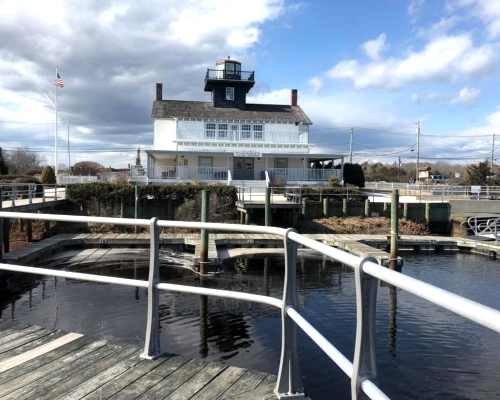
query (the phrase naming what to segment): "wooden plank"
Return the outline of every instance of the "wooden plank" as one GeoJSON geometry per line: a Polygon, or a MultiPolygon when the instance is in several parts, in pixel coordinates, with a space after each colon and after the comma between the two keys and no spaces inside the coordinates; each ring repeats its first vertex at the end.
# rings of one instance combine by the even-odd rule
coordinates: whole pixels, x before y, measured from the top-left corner
{"type": "Polygon", "coordinates": [[[242,377],[219,397],[218,399],[225,399],[247,392],[256,388],[268,375],[268,374],[262,372],[252,371],[246,371],[242,377]]]}
{"type": "Polygon", "coordinates": [[[100,359],[87,367],[82,369],[54,385],[49,390],[44,392],[43,395],[37,394],[36,400],[46,400],[53,399],[66,394],[67,392],[89,380],[98,374],[112,367],[126,358],[128,359],[131,355],[135,360],[140,361],[139,354],[139,349],[135,346],[125,346],[117,351],[115,351],[105,357],[100,359]]]}
{"type": "Polygon", "coordinates": [[[65,332],[59,331],[42,330],[35,333],[39,337],[35,337],[30,341],[19,346],[17,346],[1,354],[0,355],[0,363],[8,359],[19,355],[32,350],[36,348],[44,345],[52,341],[60,338],[66,334],[65,332]]]}
{"type": "Polygon", "coordinates": [[[165,362],[169,357],[161,358],[154,360],[143,360],[132,368],[123,373],[117,378],[111,380],[102,386],[96,391],[89,394],[82,399],[87,400],[104,400],[109,398],[121,390],[137,380],[142,376],[165,362]]]}
{"type": "Polygon", "coordinates": [[[71,333],[63,336],[44,345],[40,346],[11,358],[0,363],[0,373],[24,363],[47,353],[72,341],[78,338],[84,336],[81,334],[71,333]]]}
{"type": "Polygon", "coordinates": [[[0,385],[3,385],[13,379],[18,379],[22,375],[41,367],[55,360],[64,356],[73,351],[75,351],[92,341],[92,339],[84,336],[51,352],[32,360],[30,363],[21,365],[13,368],[0,374],[0,385]]]}
{"type": "MultiPolygon", "coordinates": [[[[71,366],[72,363],[78,362],[85,365],[92,362],[95,358],[99,357],[103,352],[99,352],[100,348],[109,353],[110,349],[104,340],[92,342],[77,350],[59,359],[51,361],[47,364],[41,366],[35,370],[30,370],[28,365],[26,370],[23,370],[18,367],[6,373],[8,374],[12,371],[17,371],[19,374],[17,378],[7,384],[0,387],[0,396],[4,396],[9,393],[17,391],[20,389],[26,389],[22,394],[18,392],[19,396],[13,395],[12,398],[23,398],[23,393],[29,392],[28,388],[31,384],[36,383],[31,388],[35,387],[37,382],[45,382],[47,377],[51,377],[52,375],[61,373],[61,366],[65,365],[64,372],[68,369],[66,366],[71,366]],[[89,353],[93,357],[88,357],[89,353]]],[[[5,372],[2,377],[6,374],[5,372]]]]}
{"type": "MultiPolygon", "coordinates": [[[[195,399],[198,399],[198,392],[228,367],[222,364],[211,362],[199,372],[188,380],[168,396],[164,400],[187,400],[196,395],[195,399]]],[[[211,397],[212,400],[216,397],[211,397]]]]}
{"type": "Polygon", "coordinates": [[[0,353],[3,353],[13,349],[14,348],[30,342],[31,341],[50,334],[51,331],[37,326],[33,326],[35,327],[30,327],[24,330],[7,336],[0,339],[0,353]]]}
{"type": "Polygon", "coordinates": [[[103,385],[121,375],[126,371],[132,368],[139,363],[143,362],[136,351],[134,354],[126,359],[121,361],[109,368],[77,386],[72,390],[68,390],[64,395],[64,399],[70,400],[72,399],[76,400],[84,397],[89,394],[94,393],[101,399],[103,398],[100,394],[103,385]]]}
{"type": "Polygon", "coordinates": [[[171,374],[182,366],[189,362],[189,358],[181,356],[173,356],[156,368],[152,370],[130,385],[126,387],[115,395],[109,399],[123,400],[136,399],[166,377],[171,374]]]}
{"type": "MultiPolygon", "coordinates": [[[[258,400],[256,399],[263,400],[276,400],[276,396],[273,392],[275,385],[270,384],[261,386],[251,391],[245,392],[246,393],[241,393],[231,397],[229,397],[225,400],[258,400]]],[[[307,397],[302,399],[307,400],[307,397]]]]}
{"type": "Polygon", "coordinates": [[[173,392],[188,380],[204,368],[207,366],[206,362],[198,359],[191,359],[167,377],[137,398],[137,400],[162,399],[164,398],[173,392]]]}
{"type": "Polygon", "coordinates": [[[220,396],[232,386],[244,375],[247,370],[241,368],[233,367],[228,367],[214,379],[208,383],[205,387],[196,394],[196,399],[203,400],[212,400],[217,398],[220,396]]]}

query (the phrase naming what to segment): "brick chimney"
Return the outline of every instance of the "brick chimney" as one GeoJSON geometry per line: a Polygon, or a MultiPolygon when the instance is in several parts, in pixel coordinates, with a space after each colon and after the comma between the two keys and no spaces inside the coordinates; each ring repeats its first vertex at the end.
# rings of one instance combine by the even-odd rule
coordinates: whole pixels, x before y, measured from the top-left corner
{"type": "Polygon", "coordinates": [[[291,106],[295,106],[299,105],[297,103],[298,90],[296,89],[292,89],[291,92],[291,106]]]}
{"type": "Polygon", "coordinates": [[[162,83],[156,83],[156,101],[162,101],[162,83]]]}

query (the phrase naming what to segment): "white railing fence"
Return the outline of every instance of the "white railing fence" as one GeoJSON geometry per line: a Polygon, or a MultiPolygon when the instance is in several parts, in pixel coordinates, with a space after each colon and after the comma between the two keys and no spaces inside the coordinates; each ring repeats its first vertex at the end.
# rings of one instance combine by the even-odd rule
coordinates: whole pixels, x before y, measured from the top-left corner
{"type": "Polygon", "coordinates": [[[10,201],[10,206],[14,207],[19,204],[19,200],[28,200],[28,204],[32,204],[34,199],[41,198],[43,204],[49,198],[56,200],[58,199],[58,190],[57,185],[40,184],[30,183],[13,183],[9,184],[0,184],[0,210],[4,201],[10,201]]]}
{"type": "Polygon", "coordinates": [[[74,222],[92,222],[104,224],[130,225],[148,227],[150,232],[150,264],[148,281],[110,277],[0,263],[0,269],[32,274],[58,276],[67,278],[148,288],[148,309],[145,344],[142,357],[152,359],[159,357],[165,349],[161,347],[159,331],[159,290],[229,298],[257,302],[282,309],[282,345],[278,377],[275,393],[279,399],[305,398],[298,361],[296,328],[300,327],[344,372],[351,380],[351,399],[361,399],[367,396],[372,399],[389,399],[377,386],[375,320],[378,279],[413,294],[500,333],[500,311],[491,308],[397,272],[378,265],[374,258],[362,258],[342,251],[301,235],[294,230],[271,227],[230,224],[159,220],[155,218],[147,220],[22,213],[0,212],[0,222],[5,218],[14,218],[74,222]],[[159,282],[159,261],[160,231],[162,227],[215,230],[232,232],[274,234],[282,237],[285,253],[285,274],[283,299],[278,299],[267,296],[222,290],[163,283],[159,282]],[[343,355],[300,314],[297,302],[296,269],[298,245],[314,250],[355,270],[356,286],[357,322],[353,363],[343,355]]]}

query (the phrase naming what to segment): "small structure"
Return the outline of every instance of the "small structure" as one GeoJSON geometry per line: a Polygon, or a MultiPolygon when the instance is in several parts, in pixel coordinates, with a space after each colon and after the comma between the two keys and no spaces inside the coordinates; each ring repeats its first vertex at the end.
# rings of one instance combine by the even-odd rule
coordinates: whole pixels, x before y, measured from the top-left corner
{"type": "Polygon", "coordinates": [[[153,104],[152,117],[154,124],[154,149],[147,151],[147,171],[143,176],[138,169],[131,169],[131,181],[137,184],[143,183],[170,184],[195,180],[207,183],[216,181],[229,184],[261,180],[264,186],[274,179],[282,179],[288,184],[312,184],[320,182],[326,184],[332,175],[343,181],[343,155],[333,154],[311,154],[313,146],[309,141],[309,128],[312,122],[298,104],[298,91],[292,88],[290,105],[247,104],[247,95],[255,83],[255,71],[242,71],[241,62],[228,58],[216,62],[216,68],[207,70],[204,82],[204,90],[211,93],[211,102],[193,101],[163,100],[163,84],[156,83],[156,99],[153,104]]]}
{"type": "Polygon", "coordinates": [[[419,183],[421,181],[428,182],[429,177],[431,169],[431,167],[422,167],[424,168],[420,168],[417,170],[418,174],[418,179],[419,183]]]}

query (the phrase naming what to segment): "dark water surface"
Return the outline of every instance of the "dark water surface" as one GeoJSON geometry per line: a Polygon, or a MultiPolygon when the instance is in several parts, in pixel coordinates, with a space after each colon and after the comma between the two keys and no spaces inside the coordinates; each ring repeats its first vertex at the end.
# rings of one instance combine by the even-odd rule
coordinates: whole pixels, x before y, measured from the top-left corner
{"type": "MultiPolygon", "coordinates": [[[[391,399],[491,399],[500,397],[500,335],[457,316],[403,291],[385,286],[379,286],[377,302],[377,349],[379,386],[391,399]]],[[[267,306],[227,299],[208,298],[206,326],[200,323],[200,309],[203,305],[198,296],[161,292],[160,297],[161,341],[164,351],[216,361],[224,361],[231,365],[277,374],[281,341],[280,311],[267,306]]],[[[30,280],[11,278],[10,285],[24,288],[17,295],[1,299],[2,318],[131,343],[142,346],[144,341],[147,298],[145,290],[113,285],[90,283],[51,277],[39,277],[30,280]]],[[[309,255],[299,256],[298,271],[299,302],[301,313],[347,357],[352,360],[356,322],[355,307],[354,275],[349,268],[309,255]]],[[[404,254],[405,262],[404,273],[500,310],[500,262],[479,255],[461,254],[410,254],[404,254]]],[[[282,297],[283,261],[281,257],[254,257],[229,260],[224,264],[224,273],[206,279],[205,286],[282,297]]],[[[299,329],[299,353],[304,387],[313,400],[350,398],[350,382],[343,372],[299,329]]],[[[148,251],[121,249],[104,255],[96,262],[75,262],[72,253],[61,254],[52,266],[73,271],[130,278],[147,279],[148,251]]],[[[161,269],[161,281],[198,286],[199,282],[191,271],[164,263],[161,269]]]]}

